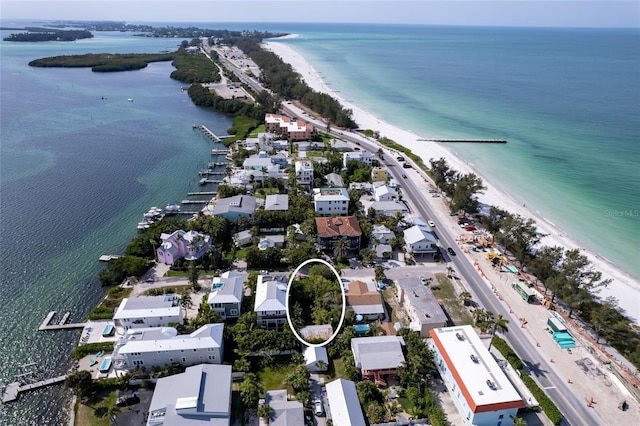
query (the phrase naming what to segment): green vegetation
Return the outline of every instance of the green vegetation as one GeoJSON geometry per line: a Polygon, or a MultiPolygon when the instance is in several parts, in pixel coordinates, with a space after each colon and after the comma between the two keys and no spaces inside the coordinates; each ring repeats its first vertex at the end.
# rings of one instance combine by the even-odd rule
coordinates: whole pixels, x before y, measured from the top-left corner
{"type": "Polygon", "coordinates": [[[205,87],[200,84],[193,84],[189,87],[188,93],[192,101],[195,105],[207,108],[211,108],[219,112],[236,116],[244,116],[259,120],[263,120],[266,113],[271,111],[260,105],[254,105],[245,101],[236,99],[226,99],[221,97],[214,92],[205,87]]]}
{"type": "Polygon", "coordinates": [[[111,54],[104,53],[100,54],[68,55],[50,57],[38,59],[29,62],[29,66],[40,67],[63,67],[67,68],[86,67],[91,67],[92,71],[97,72],[114,72],[136,70],[144,68],[151,62],[169,61],[174,59],[175,53],[152,54],[111,54]]]}
{"type": "Polygon", "coordinates": [[[88,355],[96,353],[102,351],[108,352],[112,352],[114,348],[114,342],[97,342],[93,343],[89,343],[78,346],[75,350],[73,355],[75,359],[79,360],[88,355]]]}
{"type": "MultiPolygon", "coordinates": [[[[390,139],[385,137],[377,138],[377,142],[390,148],[403,153],[407,157],[413,160],[413,162],[426,172],[429,170],[422,160],[422,158],[415,154],[408,148],[390,139]]],[[[367,136],[371,137],[374,133],[370,130],[365,130],[363,133],[367,136]]]]}
{"type": "Polygon", "coordinates": [[[119,286],[111,287],[107,292],[107,296],[102,300],[101,304],[94,309],[87,317],[91,320],[111,319],[113,316],[115,308],[120,305],[121,301],[132,292],[132,288],[126,288],[119,286]]]}
{"type": "Polygon", "coordinates": [[[25,28],[29,31],[25,33],[15,33],[11,34],[7,37],[3,38],[4,41],[23,42],[63,41],[73,41],[81,39],[93,38],[93,34],[89,31],[79,30],[53,30],[49,28],[25,28]]]}
{"type": "Polygon", "coordinates": [[[327,120],[339,127],[356,128],[356,123],[351,119],[352,111],[343,108],[338,101],[329,95],[312,90],[293,69],[290,65],[285,63],[274,53],[264,50],[256,39],[243,37],[237,40],[236,45],[260,67],[265,85],[280,96],[287,99],[297,99],[327,120]]]}
{"type": "Polygon", "coordinates": [[[75,424],[86,426],[108,426],[113,424],[111,416],[118,413],[122,410],[115,405],[118,391],[114,390],[105,395],[95,397],[85,405],[78,402],[75,417],[75,424]]]}
{"type": "Polygon", "coordinates": [[[468,310],[456,295],[452,284],[448,277],[443,273],[437,273],[435,276],[438,284],[431,287],[433,293],[436,298],[445,308],[452,321],[456,325],[473,325],[473,319],[468,310]]]}
{"type": "Polygon", "coordinates": [[[467,214],[472,214],[477,213],[479,205],[476,195],[486,190],[481,179],[472,173],[464,174],[451,169],[443,157],[438,160],[430,159],[430,174],[433,179],[436,186],[446,193],[450,198],[450,207],[452,211],[461,211],[467,214]]]}
{"type": "Polygon", "coordinates": [[[140,277],[147,271],[151,263],[146,259],[134,256],[127,255],[110,261],[107,265],[105,269],[101,271],[99,277],[100,281],[103,286],[113,286],[122,283],[124,279],[130,276],[140,277]]]}
{"type": "Polygon", "coordinates": [[[557,407],[533,379],[528,374],[524,368],[523,363],[508,344],[501,338],[494,336],[492,339],[493,346],[500,351],[505,358],[515,370],[519,371],[524,383],[532,393],[551,422],[556,425],[560,424],[563,419],[563,415],[557,407]]]}
{"type": "Polygon", "coordinates": [[[230,127],[227,131],[232,137],[227,138],[223,140],[224,146],[229,146],[239,140],[246,139],[252,132],[256,132],[259,130],[255,130],[259,127],[259,122],[257,118],[252,118],[247,116],[241,115],[235,115],[233,121],[232,127],[230,127]]]}
{"type": "Polygon", "coordinates": [[[169,75],[172,79],[191,84],[194,83],[204,83],[219,82],[221,79],[218,67],[206,56],[200,52],[195,53],[187,52],[181,47],[174,56],[172,65],[177,68],[169,75]]]}

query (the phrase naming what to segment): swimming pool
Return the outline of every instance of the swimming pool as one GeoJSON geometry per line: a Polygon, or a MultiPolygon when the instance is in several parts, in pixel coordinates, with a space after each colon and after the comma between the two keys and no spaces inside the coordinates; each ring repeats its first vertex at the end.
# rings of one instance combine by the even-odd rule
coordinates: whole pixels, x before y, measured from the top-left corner
{"type": "Polygon", "coordinates": [[[367,324],[358,324],[353,326],[356,333],[360,334],[364,334],[370,331],[370,326],[367,324]]]}
{"type": "Polygon", "coordinates": [[[112,361],[110,357],[106,358],[105,358],[100,365],[99,370],[101,373],[105,373],[109,371],[111,367],[112,361]]]}

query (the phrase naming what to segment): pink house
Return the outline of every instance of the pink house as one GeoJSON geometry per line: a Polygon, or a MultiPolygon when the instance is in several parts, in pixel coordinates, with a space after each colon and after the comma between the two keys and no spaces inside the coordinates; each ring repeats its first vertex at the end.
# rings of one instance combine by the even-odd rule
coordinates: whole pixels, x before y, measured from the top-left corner
{"type": "Polygon", "coordinates": [[[171,265],[177,260],[183,258],[187,260],[196,260],[202,257],[210,249],[211,245],[210,236],[193,231],[186,232],[182,230],[178,230],[170,234],[161,233],[162,245],[156,250],[158,262],[171,265]]]}
{"type": "Polygon", "coordinates": [[[310,140],[314,133],[314,126],[301,120],[292,120],[288,117],[280,115],[267,113],[265,116],[265,127],[269,132],[280,133],[288,138],[292,141],[310,140]]]}

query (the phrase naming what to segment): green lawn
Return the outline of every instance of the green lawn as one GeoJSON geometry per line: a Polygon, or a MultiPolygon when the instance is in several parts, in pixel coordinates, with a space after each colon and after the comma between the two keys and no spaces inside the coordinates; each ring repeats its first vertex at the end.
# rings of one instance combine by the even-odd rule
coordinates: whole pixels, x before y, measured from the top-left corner
{"type": "Polygon", "coordinates": [[[263,385],[265,390],[287,389],[285,381],[291,370],[288,365],[276,365],[262,368],[257,374],[260,380],[263,385]]]}
{"type": "Polygon", "coordinates": [[[437,273],[435,276],[437,281],[437,285],[433,285],[432,288],[433,293],[436,298],[445,308],[455,325],[473,325],[473,319],[467,308],[463,304],[461,300],[456,295],[452,284],[446,274],[442,273],[437,273]]]}
{"type": "Polygon", "coordinates": [[[246,249],[240,249],[235,252],[235,257],[238,259],[245,259],[246,257],[246,249]]]}
{"type": "Polygon", "coordinates": [[[266,187],[268,188],[258,188],[255,192],[255,197],[264,199],[268,195],[278,194],[279,192],[278,188],[270,188],[266,187]]]}
{"type": "Polygon", "coordinates": [[[331,361],[333,365],[333,369],[329,368],[329,371],[333,370],[333,377],[336,378],[342,378],[346,377],[345,366],[344,361],[342,358],[332,359],[331,361]]]}
{"type": "MultiPolygon", "coordinates": [[[[82,404],[77,404],[77,408],[75,420],[75,424],[81,426],[109,426],[111,423],[110,417],[105,415],[107,411],[107,407],[114,406],[117,396],[117,391],[113,391],[102,397],[96,397],[88,401],[86,405],[82,404]]],[[[127,409],[125,408],[120,408],[121,412],[127,409]]]]}

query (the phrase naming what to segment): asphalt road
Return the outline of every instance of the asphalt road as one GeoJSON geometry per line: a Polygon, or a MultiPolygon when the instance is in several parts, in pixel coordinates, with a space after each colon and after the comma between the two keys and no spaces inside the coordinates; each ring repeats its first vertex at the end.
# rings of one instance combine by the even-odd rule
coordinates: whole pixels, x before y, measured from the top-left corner
{"type": "MultiPolygon", "coordinates": [[[[563,424],[572,425],[588,425],[603,424],[602,420],[587,406],[585,401],[575,395],[562,379],[552,370],[546,360],[538,352],[534,344],[516,324],[510,326],[508,332],[502,335],[521,359],[539,385],[554,402],[565,417],[563,424]]],[[[459,250],[454,238],[428,204],[426,183],[421,188],[417,187],[411,179],[402,179],[405,170],[395,158],[386,153],[384,161],[396,181],[401,182],[402,189],[406,197],[412,200],[419,213],[427,220],[433,220],[436,225],[436,233],[443,248],[452,247],[458,255],[453,257],[445,253],[445,258],[452,263],[468,284],[475,299],[486,309],[497,315],[502,314],[505,318],[510,315],[506,308],[498,301],[488,285],[484,281],[463,254],[459,250]]],[[[331,129],[330,135],[358,145],[375,154],[379,147],[364,136],[346,131],[331,129]]],[[[327,127],[325,122],[301,114],[301,110],[286,102],[282,107],[283,112],[291,116],[301,118],[320,128],[327,127]]]]}

